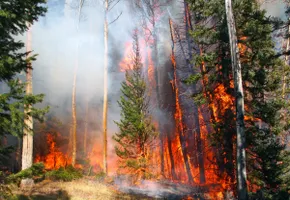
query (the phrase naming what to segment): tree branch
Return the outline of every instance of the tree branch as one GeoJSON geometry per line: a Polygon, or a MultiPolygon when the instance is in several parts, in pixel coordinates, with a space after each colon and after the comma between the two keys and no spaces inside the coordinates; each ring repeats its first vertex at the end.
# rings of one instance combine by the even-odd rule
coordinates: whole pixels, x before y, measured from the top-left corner
{"type": "Polygon", "coordinates": [[[119,18],[122,14],[122,12],[117,16],[118,17],[114,19],[116,20],[114,20],[107,25],[110,25],[119,19],[119,18]]]}

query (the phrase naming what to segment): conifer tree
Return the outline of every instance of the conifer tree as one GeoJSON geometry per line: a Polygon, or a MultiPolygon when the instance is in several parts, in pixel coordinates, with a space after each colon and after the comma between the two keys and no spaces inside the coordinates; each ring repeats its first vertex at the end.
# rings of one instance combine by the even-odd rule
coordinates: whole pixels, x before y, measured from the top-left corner
{"type": "Polygon", "coordinates": [[[116,122],[121,132],[115,134],[113,138],[117,143],[115,147],[116,153],[120,159],[120,165],[121,169],[124,168],[133,174],[137,175],[137,178],[148,178],[149,173],[148,168],[148,162],[150,158],[150,149],[152,148],[153,142],[157,135],[157,134],[151,120],[148,107],[149,102],[147,94],[146,85],[142,72],[142,67],[140,51],[138,41],[138,36],[137,31],[133,34],[133,51],[131,69],[127,70],[125,75],[126,79],[122,84],[121,91],[122,93],[121,98],[118,103],[121,108],[121,118],[120,122],[116,122]]]}
{"type": "MultiPolygon", "coordinates": [[[[31,61],[35,60],[35,56],[26,57],[29,52],[22,53],[21,50],[24,46],[24,42],[15,40],[15,36],[23,33],[28,30],[28,25],[33,23],[46,12],[46,8],[42,5],[46,0],[17,0],[13,1],[1,1],[0,5],[0,80],[1,84],[7,84],[7,91],[1,91],[0,98],[0,140],[7,135],[22,136],[23,130],[31,129],[24,124],[24,118],[31,117],[41,119],[48,109],[37,109],[32,106],[42,101],[44,95],[40,94],[40,95],[25,94],[25,83],[21,83],[18,75],[21,72],[26,71],[31,61]],[[31,106],[31,109],[29,113],[24,114],[24,106],[31,106]]],[[[9,153],[12,147],[6,148],[0,145],[0,159],[3,158],[4,154],[9,153]]]]}
{"type": "MultiPolygon", "coordinates": [[[[246,147],[247,151],[247,168],[249,188],[252,192],[258,189],[272,195],[277,194],[285,183],[281,181],[281,174],[288,170],[285,164],[281,165],[281,156],[285,154],[285,149],[279,140],[280,136],[289,125],[288,121],[282,120],[280,110],[286,105],[281,94],[282,73],[283,73],[281,60],[277,58],[271,35],[274,30],[276,20],[266,16],[266,11],[260,9],[255,0],[244,0],[240,1],[233,1],[233,12],[236,22],[236,26],[242,71],[242,75],[245,99],[245,131],[247,139],[246,147]]],[[[224,1],[220,0],[211,0],[209,1],[199,0],[197,1],[189,1],[194,21],[194,29],[191,33],[195,44],[198,47],[193,59],[196,68],[200,70],[200,74],[190,77],[189,82],[199,82],[204,85],[200,91],[202,96],[206,96],[208,106],[211,111],[211,121],[214,131],[210,136],[210,141],[213,148],[217,149],[215,159],[219,170],[216,172],[222,177],[229,180],[229,185],[234,189],[236,165],[234,165],[236,158],[234,150],[236,148],[235,137],[236,137],[235,112],[233,106],[225,105],[219,97],[220,88],[224,88],[223,95],[227,95],[233,99],[234,93],[230,54],[230,44],[229,40],[224,1]],[[213,106],[219,109],[215,112],[213,106]]],[[[266,199],[272,199],[268,195],[266,199]]]]}

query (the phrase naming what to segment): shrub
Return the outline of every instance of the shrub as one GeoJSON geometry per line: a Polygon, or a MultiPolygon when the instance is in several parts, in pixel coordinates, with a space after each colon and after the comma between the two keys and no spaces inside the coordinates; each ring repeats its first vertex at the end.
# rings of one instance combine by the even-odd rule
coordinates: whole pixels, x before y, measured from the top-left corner
{"type": "Polygon", "coordinates": [[[95,177],[96,177],[96,179],[100,181],[104,180],[104,179],[106,175],[106,173],[102,172],[98,172],[100,173],[97,173],[95,177]]]}
{"type": "Polygon", "coordinates": [[[59,169],[47,172],[45,176],[49,179],[52,180],[70,181],[78,179],[82,177],[82,175],[81,171],[71,166],[70,166],[66,168],[60,167],[59,169]]]}
{"type": "Polygon", "coordinates": [[[36,180],[37,179],[40,177],[43,177],[45,172],[44,168],[44,164],[40,162],[41,163],[36,163],[31,166],[31,167],[21,171],[15,174],[12,174],[7,177],[6,182],[11,183],[21,184],[20,183],[22,179],[27,179],[27,178],[36,180]]]}

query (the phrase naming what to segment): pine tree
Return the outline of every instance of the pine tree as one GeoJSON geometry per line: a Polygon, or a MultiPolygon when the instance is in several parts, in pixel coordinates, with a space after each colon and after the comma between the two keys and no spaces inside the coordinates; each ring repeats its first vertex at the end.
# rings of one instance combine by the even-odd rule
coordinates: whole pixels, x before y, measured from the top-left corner
{"type": "Polygon", "coordinates": [[[149,114],[148,104],[149,102],[148,97],[146,94],[146,84],[142,72],[142,67],[137,31],[133,34],[133,52],[131,69],[126,71],[126,80],[122,84],[121,93],[122,91],[121,99],[117,102],[121,108],[121,118],[120,122],[116,122],[121,132],[115,134],[113,138],[117,143],[115,149],[116,153],[120,159],[121,169],[124,168],[133,174],[137,175],[136,178],[148,178],[149,173],[148,168],[148,162],[150,158],[150,149],[152,148],[153,142],[157,135],[149,114]]]}
{"type": "MultiPolygon", "coordinates": [[[[46,8],[42,6],[45,0],[17,0],[13,1],[0,1],[0,38],[1,36],[0,45],[0,80],[1,84],[7,84],[8,88],[7,92],[0,93],[0,140],[7,135],[13,134],[12,135],[21,137],[25,129],[30,129],[24,123],[24,118],[30,116],[41,120],[43,116],[47,111],[47,109],[37,109],[32,106],[42,101],[44,95],[40,94],[40,95],[25,94],[25,87],[26,83],[21,83],[18,77],[19,73],[27,70],[31,61],[35,60],[35,56],[33,56],[26,58],[29,52],[21,53],[21,49],[24,47],[24,43],[20,41],[16,41],[14,37],[15,35],[22,34],[28,30],[28,25],[31,24],[46,12],[46,8]],[[24,114],[24,107],[26,106],[31,107],[30,113],[24,114]]],[[[12,147],[7,148],[0,146],[0,159],[12,147]]]]}

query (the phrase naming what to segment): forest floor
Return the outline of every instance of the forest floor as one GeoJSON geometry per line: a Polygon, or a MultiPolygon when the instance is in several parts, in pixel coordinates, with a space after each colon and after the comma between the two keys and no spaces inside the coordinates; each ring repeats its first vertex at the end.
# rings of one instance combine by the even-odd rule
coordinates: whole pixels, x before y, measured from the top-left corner
{"type": "Polygon", "coordinates": [[[134,200],[141,199],[145,200],[154,199],[154,198],[145,197],[134,195],[122,193],[114,189],[113,185],[107,184],[104,182],[95,181],[88,178],[82,178],[82,179],[69,182],[64,182],[45,180],[39,183],[37,183],[31,188],[21,189],[17,188],[13,188],[13,193],[16,197],[16,199],[23,200],[111,200],[115,199],[120,200],[134,200]]]}

